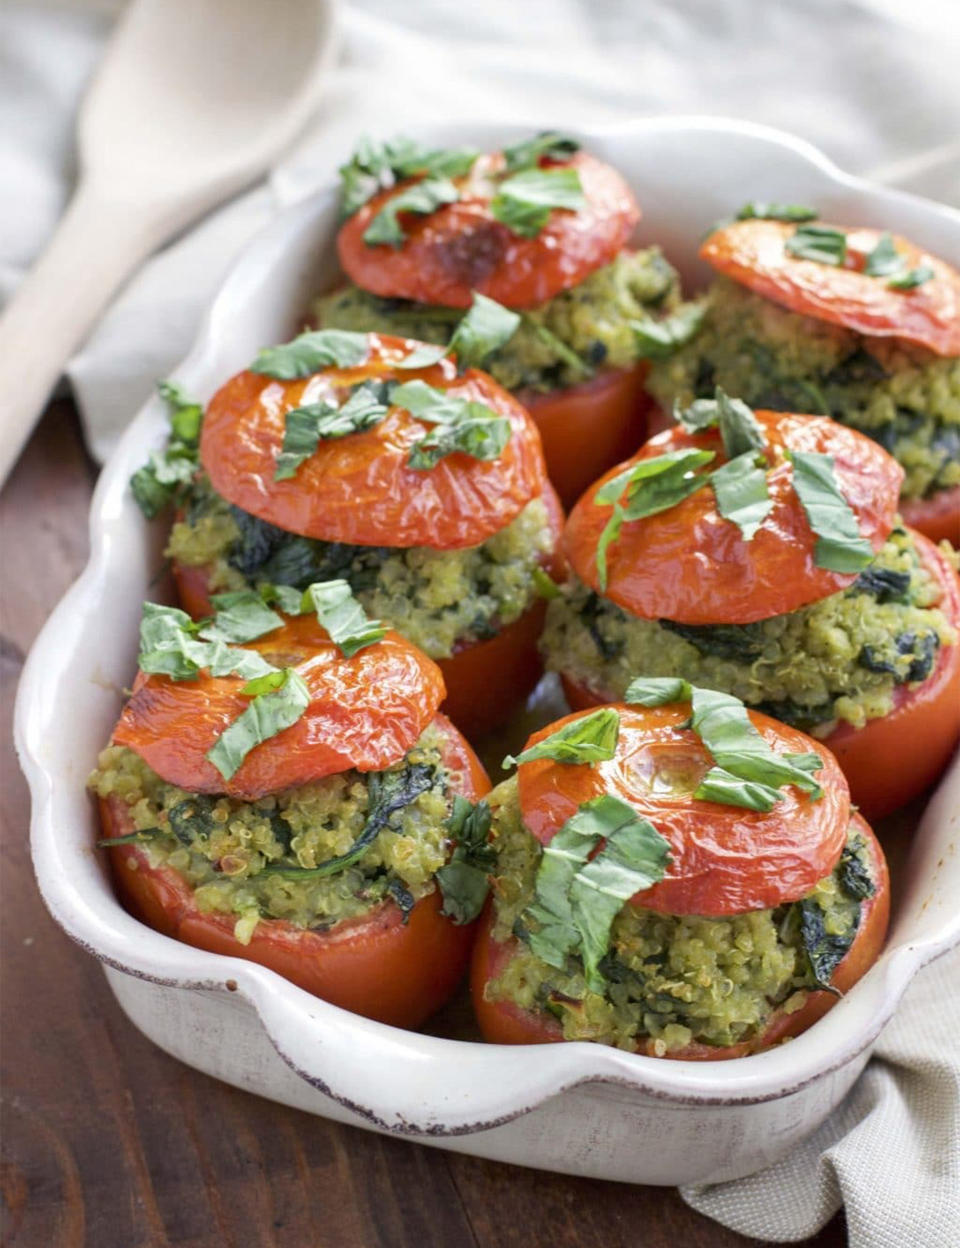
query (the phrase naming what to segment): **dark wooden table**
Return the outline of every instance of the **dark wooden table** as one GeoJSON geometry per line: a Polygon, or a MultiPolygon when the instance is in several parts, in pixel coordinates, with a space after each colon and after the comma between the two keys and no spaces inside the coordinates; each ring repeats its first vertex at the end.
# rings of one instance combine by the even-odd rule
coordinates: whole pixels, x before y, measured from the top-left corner
{"type": "MultiPolygon", "coordinates": [[[[87,559],[86,511],[97,471],[83,450],[73,407],[63,401],[52,405],[0,499],[3,585],[2,664],[3,693],[2,850],[2,1248],[151,1248],[186,1244],[196,1248],[407,1248],[496,1248],[514,1244],[529,1248],[729,1248],[756,1243],[727,1231],[686,1207],[674,1189],[623,1185],[542,1173],[426,1148],[322,1120],[233,1089],[180,1064],[149,1044],[122,1015],[95,960],[73,945],[46,914],[34,882],[28,852],[28,793],[15,759],[8,729],[18,672],[40,624],[87,559]]],[[[846,1242],[840,1215],[809,1245],[836,1246],[846,1242]]]]}

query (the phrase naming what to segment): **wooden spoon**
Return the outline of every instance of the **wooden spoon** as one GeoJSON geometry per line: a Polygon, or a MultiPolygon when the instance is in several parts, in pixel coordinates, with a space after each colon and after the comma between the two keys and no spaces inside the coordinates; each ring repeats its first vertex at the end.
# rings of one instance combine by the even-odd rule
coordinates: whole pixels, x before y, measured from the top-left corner
{"type": "Polygon", "coordinates": [[[135,0],[119,21],[78,121],[79,184],[50,244],[0,318],[0,484],[4,481],[68,359],[82,342],[108,300],[140,261],[201,214],[261,176],[310,115],[334,53],[334,0],[135,0]]]}

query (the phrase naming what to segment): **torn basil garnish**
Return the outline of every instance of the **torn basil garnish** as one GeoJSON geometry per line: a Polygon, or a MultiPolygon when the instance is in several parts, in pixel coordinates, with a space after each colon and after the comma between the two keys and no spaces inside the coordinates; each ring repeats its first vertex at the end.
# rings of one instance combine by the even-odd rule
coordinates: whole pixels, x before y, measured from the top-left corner
{"type": "Polygon", "coordinates": [[[379,245],[402,246],[406,233],[399,220],[399,214],[412,213],[418,215],[430,215],[440,207],[459,201],[459,190],[448,177],[428,177],[411,185],[390,198],[373,218],[363,235],[364,242],[372,246],[379,245]]]}
{"type": "Polygon", "coordinates": [[[351,216],[380,191],[391,188],[397,181],[421,175],[450,178],[467,174],[480,153],[473,148],[425,149],[413,140],[403,137],[379,143],[364,135],[359,142],[349,161],[340,167],[341,189],[341,214],[343,218],[351,216]]]}
{"type": "Polygon", "coordinates": [[[897,272],[904,264],[896,249],[892,236],[888,233],[883,233],[874,247],[865,259],[864,271],[867,275],[876,277],[889,275],[897,272]]]}
{"type": "Polygon", "coordinates": [[[489,841],[491,814],[488,803],[482,800],[474,805],[460,794],[454,796],[452,813],[447,822],[447,831],[456,844],[449,862],[437,871],[436,876],[443,898],[442,912],[458,925],[472,922],[480,913],[489,890],[488,874],[496,865],[496,855],[489,841]]]}
{"type": "Polygon", "coordinates": [[[841,267],[845,264],[847,253],[847,237],[845,233],[832,227],[808,224],[803,224],[798,226],[795,232],[786,240],[785,247],[790,254],[798,258],[836,267],[841,267]]]}
{"type": "Polygon", "coordinates": [[[735,457],[710,474],[710,482],[716,498],[718,511],[721,516],[737,524],[745,541],[751,541],[773,507],[767,486],[767,460],[755,451],[748,451],[735,457]]]}
{"type": "Polygon", "coordinates": [[[153,519],[167,506],[180,500],[197,471],[199,459],[199,442],[204,410],[199,403],[187,397],[177,382],[164,381],[158,385],[158,392],[167,405],[170,424],[169,438],[164,450],[151,452],[148,462],[130,477],[130,488],[135,500],[146,518],[153,519]]]}
{"type": "Polygon", "coordinates": [[[554,131],[544,131],[530,139],[503,148],[506,172],[511,173],[538,165],[539,161],[544,158],[560,161],[568,158],[580,150],[581,144],[573,138],[554,131]]]}
{"type": "Polygon", "coordinates": [[[243,696],[251,699],[249,706],[229,725],[205,756],[227,781],[233,777],[247,756],[256,746],[278,734],[298,721],[310,704],[310,693],[302,677],[292,668],[275,669],[247,683],[240,691],[243,696]]]}
{"type": "Polygon", "coordinates": [[[532,167],[511,175],[499,183],[491,204],[491,214],[514,233],[524,237],[536,237],[547,223],[553,209],[577,211],[587,206],[579,174],[576,169],[563,167],[549,168],[532,167]]]}
{"type": "Polygon", "coordinates": [[[406,357],[392,366],[399,370],[411,370],[429,367],[449,355],[455,355],[459,373],[471,367],[480,367],[488,356],[504,345],[513,335],[521,320],[520,314],[507,309],[496,301],[473,291],[471,307],[457,325],[446,346],[421,343],[406,357]]]}
{"type": "Polygon", "coordinates": [[[632,320],[630,324],[635,340],[638,358],[658,360],[667,358],[694,338],[702,326],[706,313],[706,305],[701,303],[688,303],[674,313],[660,319],[632,320]]]}
{"type": "Polygon", "coordinates": [[[693,686],[682,678],[640,678],[630,683],[624,701],[650,707],[679,701],[691,703],[691,727],[717,764],[704,776],[694,794],[696,798],[762,811],[769,811],[784,798],[780,788],[790,783],[817,801],[824,791],[811,773],[823,767],[823,760],[815,753],[775,755],[751,722],[745,705],[733,696],[693,686]]]}
{"type": "Polygon", "coordinates": [[[619,714],[613,707],[604,707],[566,723],[538,743],[525,750],[518,756],[509,755],[504,758],[502,766],[507,768],[538,759],[546,758],[567,765],[586,764],[613,759],[619,734],[619,714]]]}
{"type": "Polygon", "coordinates": [[[908,291],[916,288],[935,278],[934,270],[929,266],[923,265],[911,269],[901,274],[891,277],[886,284],[893,290],[908,291]]]}
{"type": "Polygon", "coordinates": [[[144,673],[168,676],[172,680],[196,680],[203,668],[215,676],[237,675],[246,679],[252,679],[275,670],[259,653],[229,646],[220,639],[204,640],[199,636],[202,626],[180,609],[147,602],[142,607],[138,664],[144,673]]]}
{"type": "Polygon", "coordinates": [[[262,595],[254,590],[242,590],[215,595],[210,600],[216,612],[212,619],[200,622],[198,635],[205,641],[219,641],[234,645],[253,640],[282,626],[283,619],[266,604],[262,595]]]}
{"type": "Polygon", "coordinates": [[[284,416],[285,426],[282,448],[277,457],[274,474],[274,480],[285,480],[293,477],[303,462],[316,452],[320,441],[340,438],[372,428],[388,414],[387,387],[382,383],[371,381],[354,386],[343,405],[331,398],[289,410],[284,416]]]}
{"type": "Polygon", "coordinates": [[[841,573],[860,573],[874,558],[874,551],[870,542],[860,534],[856,516],[840,489],[834,470],[834,461],[832,455],[816,452],[787,451],[787,455],[793,466],[793,485],[816,538],[814,560],[817,566],[841,573]]]}
{"type": "Polygon", "coordinates": [[[346,658],[350,658],[360,650],[381,641],[386,632],[386,627],[377,620],[371,620],[353,594],[349,583],[343,579],[311,584],[302,596],[301,611],[315,610],[319,622],[346,658]]]}
{"type": "Polygon", "coordinates": [[[501,454],[511,434],[510,421],[479,401],[464,399],[433,387],[419,379],[392,387],[391,402],[407,409],[416,418],[437,427],[411,446],[407,463],[412,468],[425,471],[433,468],[443,458],[455,452],[461,452],[479,460],[494,460],[501,454]]]}
{"type": "Polygon", "coordinates": [[[613,505],[614,509],[598,541],[596,556],[599,588],[605,589],[607,580],[607,549],[619,535],[623,522],[643,518],[671,508],[708,483],[708,478],[697,471],[715,458],[715,452],[695,449],[685,449],[637,461],[606,483],[594,494],[593,501],[596,505],[613,505]],[[626,493],[626,502],[620,501],[626,493]]]}
{"type": "Polygon", "coordinates": [[[816,220],[819,214],[816,209],[802,205],[786,203],[758,201],[752,201],[743,206],[736,215],[736,220],[740,221],[752,219],[773,220],[783,222],[800,224],[816,220]]]}
{"type": "Polygon", "coordinates": [[[292,380],[304,378],[327,367],[348,368],[358,367],[367,361],[369,350],[368,335],[359,332],[330,329],[304,332],[288,343],[262,349],[250,367],[251,371],[279,380],[292,380]]]}
{"type": "Polygon", "coordinates": [[[668,843],[652,824],[620,798],[605,794],[582,804],[544,848],[536,879],[534,899],[523,915],[529,945],[535,954],[550,965],[561,968],[570,954],[581,955],[587,985],[594,991],[603,992],[607,983],[599,968],[610,947],[610,933],[616,916],[630,898],[663,878],[670,855],[668,843]],[[593,856],[601,840],[604,846],[593,856]]]}

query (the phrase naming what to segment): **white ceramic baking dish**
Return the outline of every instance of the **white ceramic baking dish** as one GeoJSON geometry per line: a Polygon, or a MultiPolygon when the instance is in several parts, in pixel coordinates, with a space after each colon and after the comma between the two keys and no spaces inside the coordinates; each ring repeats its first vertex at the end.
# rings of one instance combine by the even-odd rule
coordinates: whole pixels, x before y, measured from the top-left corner
{"type": "MultiPolygon", "coordinates": [[[[126,489],[129,475],[166,436],[166,413],[155,399],[136,418],[101,477],[91,509],[91,563],[49,619],[25,667],[17,711],[17,742],[33,796],[32,847],[37,876],[47,905],[64,930],[104,963],[111,987],[131,1020],[165,1050],[220,1079],[320,1115],[487,1157],[603,1178],[666,1184],[720,1180],[744,1175],[778,1160],[838,1104],[868,1059],[872,1045],[916,970],[960,940],[960,859],[955,852],[960,805],[960,762],[928,808],[907,865],[887,949],[873,969],[823,1021],[788,1045],[760,1055],[723,1063],[685,1063],[651,1059],[585,1043],[526,1048],[502,1047],[396,1030],[330,1007],[258,965],[195,950],[149,930],[124,912],[112,893],[102,857],[91,847],[97,830],[83,783],[112,727],[134,669],[140,603],[155,596],[164,525],[144,523],[126,489]]],[[[697,242],[710,223],[752,197],[814,203],[832,220],[894,228],[959,264],[960,214],[845,176],[808,145],[764,128],[712,119],[653,119],[580,133],[590,148],[625,172],[645,209],[638,239],[660,242],[690,283],[706,276],[696,259],[697,242]]],[[[196,347],[175,374],[189,392],[205,399],[261,347],[292,335],[312,294],[335,280],[335,191],[332,187],[286,212],[245,251],[212,306],[196,347]]],[[[432,129],[424,140],[495,145],[531,130],[480,125],[432,129]]]]}

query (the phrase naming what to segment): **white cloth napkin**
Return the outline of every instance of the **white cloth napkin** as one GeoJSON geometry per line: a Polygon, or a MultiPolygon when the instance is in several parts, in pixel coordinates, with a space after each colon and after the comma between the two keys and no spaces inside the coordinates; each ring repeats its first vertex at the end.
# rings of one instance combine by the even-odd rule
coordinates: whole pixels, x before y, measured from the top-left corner
{"type": "MultiPolygon", "coordinates": [[[[659,112],[714,112],[778,125],[811,140],[847,169],[960,204],[959,87],[960,27],[957,0],[670,0],[492,0],[470,5],[454,0],[364,0],[344,12],[342,57],[313,127],[265,183],[222,207],[145,264],[119,296],[68,369],[94,456],[103,458],[156,382],[187,353],[203,309],[243,244],[275,213],[330,179],[360,133],[415,132],[418,121],[441,117],[598,121],[659,112]]],[[[960,1243],[960,1046],[960,957],[957,953],[922,973],[868,1068],[842,1107],[816,1135],[779,1166],[740,1182],[683,1191],[690,1204],[736,1230],[768,1240],[796,1240],[812,1235],[844,1203],[855,1248],[937,1248],[960,1243]]],[[[32,5],[6,3],[0,21],[0,298],[9,293],[51,232],[71,192],[73,116],[87,78],[97,63],[118,0],[32,5]]]]}

